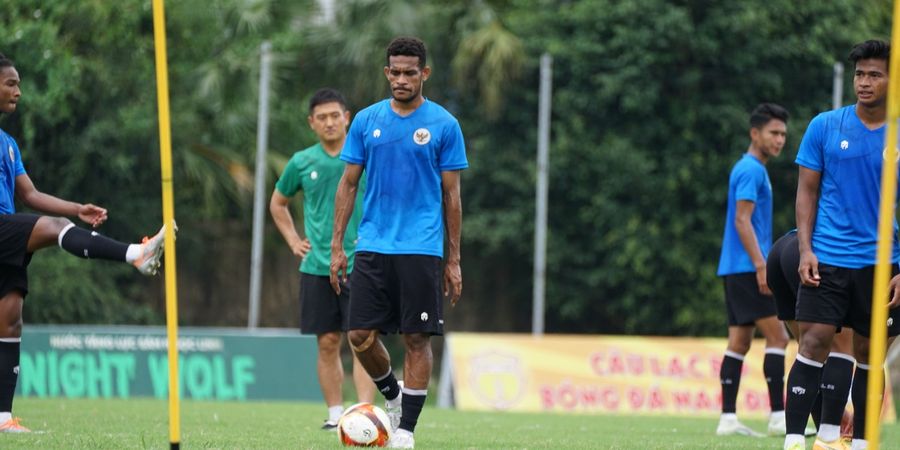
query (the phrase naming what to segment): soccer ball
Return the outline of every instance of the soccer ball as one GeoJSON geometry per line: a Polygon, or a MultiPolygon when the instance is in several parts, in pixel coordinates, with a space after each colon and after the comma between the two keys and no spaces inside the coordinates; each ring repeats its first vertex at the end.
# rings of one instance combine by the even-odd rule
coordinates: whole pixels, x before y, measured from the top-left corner
{"type": "Polygon", "coordinates": [[[382,409],[370,403],[357,403],[346,410],[340,419],[337,426],[338,437],[341,443],[346,446],[383,447],[387,445],[392,433],[388,416],[382,409]]]}

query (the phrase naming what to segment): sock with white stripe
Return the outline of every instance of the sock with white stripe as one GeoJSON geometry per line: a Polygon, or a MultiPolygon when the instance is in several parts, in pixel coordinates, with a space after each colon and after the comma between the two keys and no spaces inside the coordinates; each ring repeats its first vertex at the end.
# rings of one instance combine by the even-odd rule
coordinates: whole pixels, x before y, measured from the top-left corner
{"type": "Polygon", "coordinates": [[[798,355],[789,373],[787,384],[786,421],[787,434],[803,435],[811,410],[819,389],[823,364],[798,355]]]}
{"type": "Polygon", "coordinates": [[[400,388],[398,382],[393,373],[392,369],[389,369],[389,372],[385,375],[376,379],[372,379],[377,388],[385,397],[388,401],[396,399],[400,392],[400,388]]]}
{"type": "Polygon", "coordinates": [[[122,243],[99,234],[88,230],[76,227],[71,223],[59,234],[58,243],[61,248],[74,255],[82,258],[93,259],[103,259],[117,261],[126,261],[126,255],[128,251],[129,244],[122,243]]]}
{"type": "Polygon", "coordinates": [[[770,403],[771,411],[784,411],[784,385],[785,355],[784,349],[776,348],[766,348],[763,364],[763,371],[767,384],[770,403]]]}
{"type": "Polygon", "coordinates": [[[427,389],[417,390],[404,387],[402,399],[402,414],[400,424],[398,429],[406,430],[412,433],[414,432],[419,417],[425,402],[427,393],[427,389]]]}
{"type": "Polygon", "coordinates": [[[740,383],[743,360],[743,355],[738,354],[730,351],[726,351],[721,364],[720,373],[720,380],[722,388],[722,413],[736,413],[736,402],[740,383]]]}
{"type": "Polygon", "coordinates": [[[847,400],[850,392],[855,360],[852,356],[839,353],[831,353],[825,363],[823,370],[820,388],[822,393],[822,406],[821,425],[835,425],[840,426],[847,400]]]}

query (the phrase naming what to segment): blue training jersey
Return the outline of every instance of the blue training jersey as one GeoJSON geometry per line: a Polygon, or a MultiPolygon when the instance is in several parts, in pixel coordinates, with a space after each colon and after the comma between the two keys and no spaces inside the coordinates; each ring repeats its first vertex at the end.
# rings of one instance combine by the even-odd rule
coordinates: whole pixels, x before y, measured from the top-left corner
{"type": "Polygon", "coordinates": [[[751,218],[751,223],[764,260],[767,256],[772,244],[772,189],[770,180],[764,164],[749,153],[745,153],[741,159],[735,164],[730,173],[726,221],[717,275],[722,276],[740,273],[755,272],[756,270],[749,255],[742,244],[735,225],[737,201],[749,201],[755,203],[751,218]]]}
{"type": "MultiPolygon", "coordinates": [[[[803,137],[796,160],[797,164],[820,173],[821,177],[817,214],[811,238],[813,251],[820,262],[844,268],[859,268],[876,264],[876,256],[881,174],[885,144],[885,126],[870,131],[860,120],[855,111],[855,104],[837,110],[821,113],[812,120],[803,137]]],[[[898,263],[898,243],[894,238],[892,262],[898,263]]],[[[893,227],[896,235],[897,222],[895,217],[893,227]]]]}
{"type": "Polygon", "coordinates": [[[0,214],[11,214],[15,213],[15,181],[16,177],[26,173],[22,161],[19,149],[15,140],[1,129],[0,132],[0,159],[2,159],[2,164],[0,164],[0,214]]]}
{"type": "Polygon", "coordinates": [[[352,122],[340,158],[349,163],[365,166],[367,184],[363,202],[363,214],[359,228],[357,250],[388,254],[419,254],[443,257],[444,233],[441,172],[460,170],[468,167],[463,136],[457,120],[441,106],[426,99],[424,103],[412,113],[402,117],[391,109],[389,98],[370,106],[358,113],[352,122]]]}

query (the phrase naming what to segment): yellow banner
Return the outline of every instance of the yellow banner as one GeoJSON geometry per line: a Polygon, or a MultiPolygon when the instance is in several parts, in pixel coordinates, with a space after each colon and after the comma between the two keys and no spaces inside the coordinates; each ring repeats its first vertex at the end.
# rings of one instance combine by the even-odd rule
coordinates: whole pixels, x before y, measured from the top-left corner
{"type": "MultiPolygon", "coordinates": [[[[452,333],[446,336],[445,352],[449,352],[455,404],[458,409],[577,413],[605,413],[712,416],[721,413],[720,365],[727,341],[719,338],[682,338],[567,335],[545,335],[541,337],[517,334],[452,333]]],[[[770,411],[768,392],[762,370],[765,340],[755,340],[744,362],[736,412],[742,417],[766,417],[770,411]]],[[[797,345],[793,342],[788,348],[785,360],[785,378],[794,360],[797,345]]],[[[895,417],[890,392],[886,395],[885,418],[893,423],[895,417]]]]}

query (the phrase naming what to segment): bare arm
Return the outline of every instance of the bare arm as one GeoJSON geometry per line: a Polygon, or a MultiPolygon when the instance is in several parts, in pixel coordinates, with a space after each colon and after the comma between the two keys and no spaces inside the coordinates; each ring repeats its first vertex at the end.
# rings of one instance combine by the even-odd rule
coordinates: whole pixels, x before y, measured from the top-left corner
{"type": "Polygon", "coordinates": [[[442,179],[442,190],[444,214],[448,243],[448,250],[444,272],[444,295],[450,297],[451,306],[455,306],[461,295],[462,289],[461,261],[460,250],[462,213],[460,189],[460,171],[445,171],[441,173],[442,179]]]}
{"type": "Polygon", "coordinates": [[[817,256],[812,252],[811,241],[811,235],[815,222],[817,212],[821,177],[821,173],[802,166],[799,169],[799,176],[796,200],[796,219],[797,233],[800,255],[800,264],[798,268],[802,285],[818,286],[819,280],[817,256]]]}
{"type": "Polygon", "coordinates": [[[340,280],[345,281],[347,276],[347,258],[343,246],[344,237],[347,225],[352,214],[358,190],[359,181],[365,166],[348,163],[339,183],[335,198],[335,212],[331,248],[330,282],[336,293],[340,293],[340,280]]]}
{"type": "Polygon", "coordinates": [[[289,208],[290,198],[283,195],[276,188],[273,192],[270,202],[269,209],[277,228],[291,249],[292,253],[297,256],[304,258],[311,248],[309,240],[301,238],[298,234],[289,208]]]}
{"type": "Polygon", "coordinates": [[[92,204],[82,204],[69,201],[38,191],[27,174],[21,174],[15,178],[15,187],[16,197],[27,207],[47,214],[71,217],[78,217],[84,222],[96,227],[102,224],[107,218],[107,210],[92,204]]]}
{"type": "Polygon", "coordinates": [[[766,295],[772,295],[766,281],[766,261],[762,254],[757,237],[753,228],[751,220],[755,206],[754,202],[739,199],[736,203],[735,226],[742,245],[749,256],[755,268],[758,288],[760,293],[766,295]]]}

